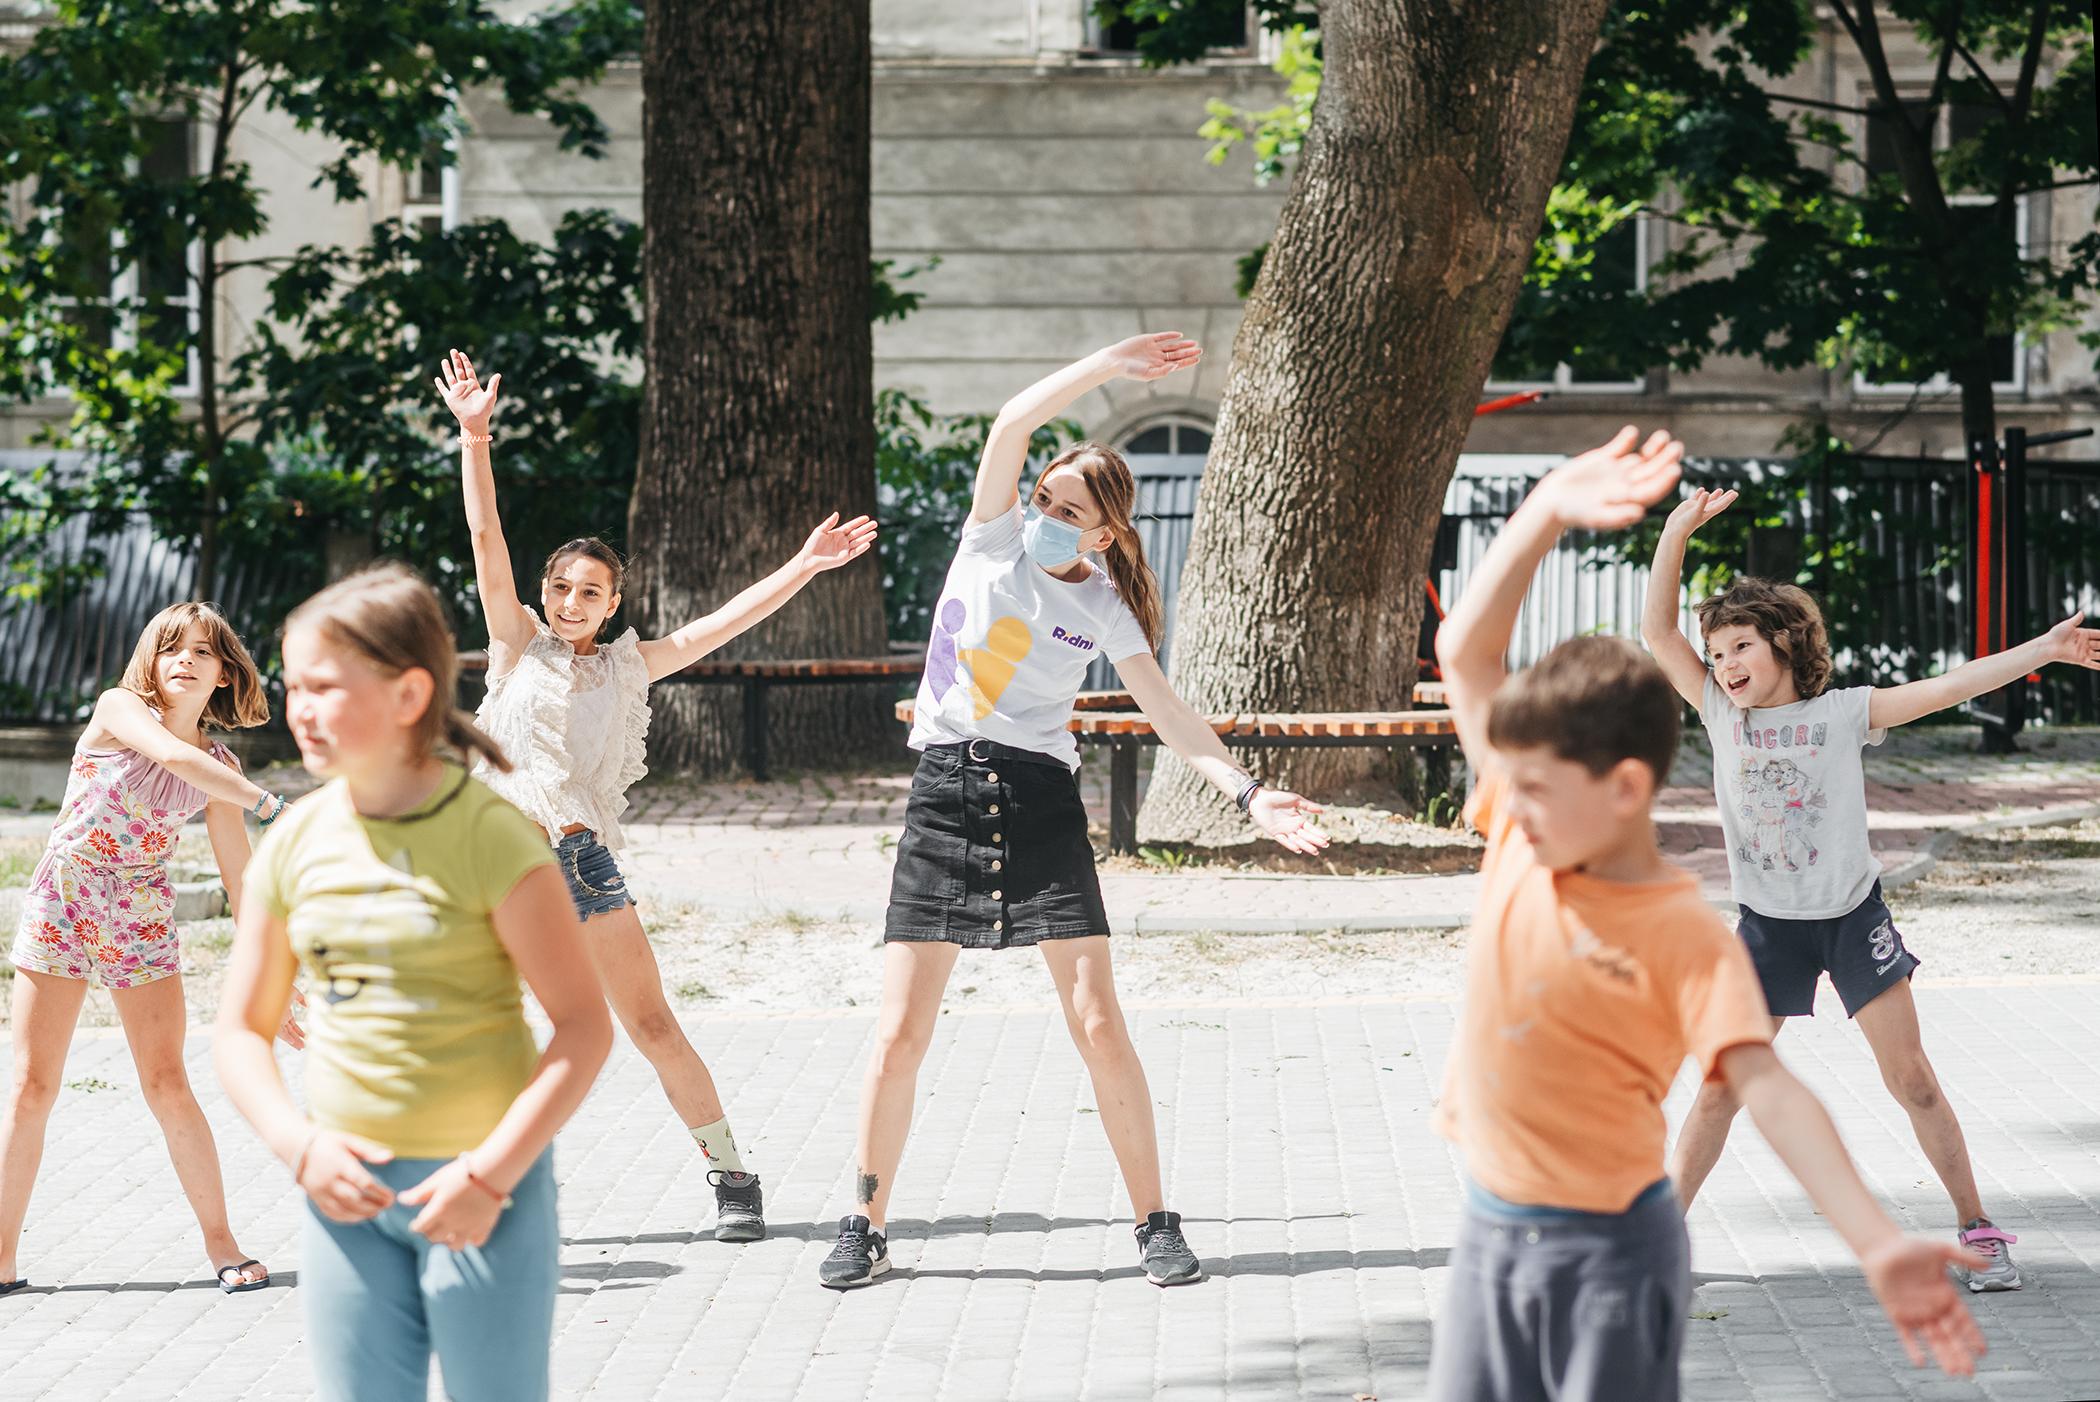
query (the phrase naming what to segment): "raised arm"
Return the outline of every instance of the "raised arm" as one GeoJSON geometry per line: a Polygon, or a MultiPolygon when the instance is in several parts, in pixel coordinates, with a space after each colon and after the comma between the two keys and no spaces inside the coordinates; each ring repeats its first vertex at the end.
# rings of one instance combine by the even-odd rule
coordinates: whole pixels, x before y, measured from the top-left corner
{"type": "Polygon", "coordinates": [[[1453,717],[1468,764],[1480,773],[1493,761],[1486,730],[1489,708],[1506,675],[1504,659],[1522,601],[1537,568],[1566,528],[1623,529],[1639,521],[1649,506],[1669,491],[1679,477],[1682,443],[1659,431],[1636,449],[1637,430],[1629,425],[1607,444],[1567,461],[1546,475],[1507,521],[1474,571],[1461,598],[1437,630],[1437,652],[1453,717]]]}
{"type": "Polygon", "coordinates": [[[970,520],[979,522],[995,520],[1014,507],[1032,436],[1087,392],[1118,378],[1150,381],[1199,363],[1201,348],[1175,331],[1134,336],[1097,352],[1030,386],[1005,403],[988,433],[977,473],[970,520]]]}
{"type": "Polygon", "coordinates": [[[534,631],[531,619],[518,596],[508,549],[501,527],[490,459],[490,422],[500,388],[500,372],[482,386],[467,355],[452,349],[442,363],[442,377],[433,382],[460,424],[462,489],[479,594],[489,630],[491,644],[508,648],[515,657],[530,642],[534,631]]]}
{"type": "MultiPolygon", "coordinates": [[[[1213,728],[1173,691],[1153,655],[1147,653],[1116,661],[1117,673],[1141,710],[1153,723],[1160,739],[1222,793],[1235,801],[1254,779],[1232,760],[1213,728]]],[[[1311,854],[1328,846],[1328,836],[1307,816],[1322,811],[1321,806],[1294,793],[1265,787],[1254,790],[1247,811],[1257,828],[1290,851],[1311,854]]]]}
{"type": "Polygon", "coordinates": [[[819,573],[841,566],[864,554],[875,543],[877,524],[865,516],[840,524],[838,512],[833,512],[815,529],[796,556],[778,570],[738,594],[719,609],[689,623],[664,638],[643,641],[638,645],[652,682],[682,669],[772,615],[819,573]]]}
{"type": "Polygon", "coordinates": [[[1870,693],[1868,723],[1873,728],[1895,727],[1988,693],[2055,661],[2100,670],[2100,630],[2081,626],[2086,615],[2082,611],[2057,624],[2051,631],[2016,647],[1968,662],[1938,676],[1892,687],[1876,688],[1870,693]]]}
{"type": "Polygon", "coordinates": [[[98,697],[89,725],[89,732],[98,730],[114,738],[119,745],[141,755],[202,791],[208,798],[235,805],[242,810],[273,818],[281,802],[206,751],[171,734],[136,693],[114,688],[98,697]]]}
{"type": "Polygon", "coordinates": [[[1718,492],[1700,487],[1678,504],[1667,520],[1657,544],[1640,624],[1643,642],[1679,695],[1694,708],[1700,706],[1707,670],[1699,654],[1685,638],[1678,626],[1678,600],[1686,544],[1695,530],[1731,505],[1739,494],[1733,489],[1718,492]]]}
{"type": "Polygon", "coordinates": [[[1823,1105],[1783,1064],[1768,1044],[1744,1044],[1723,1051],[1717,1064],[1728,1085],[1748,1109],[1762,1135],[1861,1262],[1869,1283],[1915,1364],[1922,1364],[1927,1349],[1947,1374],[1967,1375],[1986,1347],[1982,1334],[1945,1272],[1951,1264],[1981,1269],[1987,1263],[1950,1243],[1903,1235],[1867,1191],[1823,1105]]]}

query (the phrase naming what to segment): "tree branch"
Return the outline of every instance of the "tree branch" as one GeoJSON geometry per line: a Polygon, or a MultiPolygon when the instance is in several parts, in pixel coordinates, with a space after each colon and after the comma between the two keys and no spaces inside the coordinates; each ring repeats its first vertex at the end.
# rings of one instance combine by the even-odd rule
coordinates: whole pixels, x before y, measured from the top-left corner
{"type": "Polygon", "coordinates": [[[1757,90],[1769,101],[1853,115],[1866,116],[1874,115],[1869,109],[1854,105],[1849,105],[1761,90],[1757,90]]]}
{"type": "Polygon", "coordinates": [[[2048,17],[2052,7],[2052,0],[2035,0],[2028,36],[2028,40],[2011,105],[2010,119],[2015,125],[2024,123],[2031,109],[2031,102],[2043,48],[2046,42],[2048,17]]]}
{"type": "Polygon", "coordinates": [[[1984,69],[1969,49],[1957,43],[1954,47],[1955,51],[1965,62],[1977,79],[1987,88],[1998,103],[2009,115],[2011,108],[2010,102],[1994,80],[1984,69]]]}
{"type": "Polygon", "coordinates": [[[1943,98],[1954,55],[1963,7],[1962,0],[1953,0],[1951,11],[1947,18],[1946,39],[1938,59],[1934,78],[1929,89],[1927,101],[1936,110],[1943,98]]]}

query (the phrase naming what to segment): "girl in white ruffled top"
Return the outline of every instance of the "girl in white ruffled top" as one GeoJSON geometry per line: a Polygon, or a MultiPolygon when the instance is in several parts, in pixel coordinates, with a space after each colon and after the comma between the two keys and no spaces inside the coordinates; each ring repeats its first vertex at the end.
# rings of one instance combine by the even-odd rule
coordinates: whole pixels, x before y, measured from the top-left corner
{"type": "Polygon", "coordinates": [[[542,571],[539,615],[520,602],[498,513],[488,445],[501,374],[482,385],[468,357],[452,350],[436,385],[461,426],[463,488],[480,596],[489,629],[488,693],[476,719],[516,765],[507,775],[482,766],[475,775],[543,828],[553,843],[612,1009],[656,1071],[670,1103],[705,1155],[717,1202],[716,1239],[747,1242],[764,1236],[760,1182],[737,1151],[714,1080],[667,1003],[657,962],[613,854],[623,846],[618,819],[627,806],[626,790],[644,774],[649,684],[692,663],[773,614],[819,572],[846,564],[871,548],[877,527],[867,516],[841,524],[836,511],[817,527],[793,560],[714,611],[659,639],[642,640],[631,627],[607,643],[600,638],[620,603],[624,564],[616,552],[595,537],[572,540],[553,552],[542,571]]]}

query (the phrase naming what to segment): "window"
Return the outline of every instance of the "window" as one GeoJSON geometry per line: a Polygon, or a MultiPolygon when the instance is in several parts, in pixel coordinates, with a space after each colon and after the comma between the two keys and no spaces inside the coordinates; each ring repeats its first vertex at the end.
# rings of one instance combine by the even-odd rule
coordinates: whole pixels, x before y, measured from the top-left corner
{"type": "MultiPolygon", "coordinates": [[[[1158,21],[1138,21],[1126,17],[1108,22],[1102,21],[1094,11],[1091,0],[1083,0],[1087,14],[1087,34],[1090,47],[1098,56],[1123,57],[1138,54],[1140,37],[1147,31],[1158,27],[1158,21]]],[[[1252,55],[1254,51],[1252,36],[1254,31],[1245,7],[1240,7],[1220,19],[1215,33],[1207,37],[1206,49],[1233,55],[1252,55]]]]}
{"type": "MultiPolygon", "coordinates": [[[[78,240],[74,278],[81,292],[65,313],[93,345],[108,350],[134,350],[143,342],[171,346],[187,346],[185,371],[172,387],[180,395],[197,391],[198,365],[193,340],[198,328],[197,245],[184,242],[181,226],[166,222],[132,232],[126,265],[119,267],[116,226],[106,223],[86,228],[78,240]]],[[[148,149],[139,159],[138,172],[149,183],[172,186],[188,180],[193,172],[193,128],[186,120],[172,119],[147,123],[148,149]]]]}
{"type": "MultiPolygon", "coordinates": [[[[1489,389],[1547,388],[1577,392],[1627,392],[1645,389],[1644,367],[1615,364],[1604,357],[1577,355],[1573,360],[1552,366],[1526,365],[1513,359],[1505,348],[1490,369],[1489,389]]],[[[1605,295],[1638,293],[1645,290],[1647,263],[1647,220],[1636,217],[1623,220],[1597,241],[1587,276],[1594,289],[1605,295]]]]}
{"type": "MultiPolygon", "coordinates": [[[[1971,104],[1946,104],[1935,110],[1929,103],[1915,99],[1902,102],[1903,117],[1915,129],[1929,128],[1931,144],[1935,151],[1985,136],[2002,117],[1995,108],[1971,104]]],[[[1892,114],[1879,104],[1869,104],[1870,116],[1865,120],[1864,163],[1867,180],[1897,174],[1897,133],[1892,114]]],[[[2025,389],[2025,340],[2014,333],[2006,333],[1989,339],[1994,389],[2015,394],[2025,389]]],[[[1866,394],[1945,394],[1954,389],[1951,377],[1943,371],[1921,383],[1873,380],[1866,372],[1854,373],[1854,392],[1866,394]]],[[[1988,221],[1995,213],[1995,198],[1985,194],[1949,192],[1947,200],[1957,220],[1988,221]]],[[[2014,242],[2024,256],[2028,240],[2029,202],[2024,195],[2015,201],[2014,242]]]]}
{"type": "Polygon", "coordinates": [[[406,176],[402,220],[409,230],[433,235],[458,224],[458,180],[454,154],[444,146],[434,144],[427,148],[421,162],[406,176]]]}
{"type": "Polygon", "coordinates": [[[1128,457],[1152,456],[1206,457],[1212,441],[1209,427],[1179,420],[1149,426],[1126,440],[1121,450],[1128,457]]]}

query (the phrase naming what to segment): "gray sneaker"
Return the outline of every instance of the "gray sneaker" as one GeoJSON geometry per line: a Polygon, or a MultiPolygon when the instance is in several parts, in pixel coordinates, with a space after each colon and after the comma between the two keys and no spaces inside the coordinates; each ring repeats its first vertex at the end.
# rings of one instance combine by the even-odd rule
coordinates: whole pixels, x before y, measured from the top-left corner
{"type": "Polygon", "coordinates": [[[758,1241],[766,1236],[760,1178],[751,1173],[710,1170],[707,1176],[715,1191],[718,1221],[713,1234],[718,1242],[735,1243],[758,1241]]]}
{"type": "Polygon", "coordinates": [[[865,1216],[851,1215],[841,1219],[837,1241],[831,1253],[820,1265],[820,1284],[827,1288],[843,1290],[867,1285],[892,1269],[884,1234],[872,1230],[870,1220],[865,1216]]]}
{"type": "Polygon", "coordinates": [[[1986,1218],[1979,1218],[1967,1225],[1959,1234],[1959,1241],[1964,1247],[1985,1258],[1990,1264],[1983,1270],[1963,1269],[1961,1274],[1969,1290],[1975,1293],[2019,1290],[2022,1284],[2020,1272],[2010,1256],[2009,1245],[2017,1242],[2017,1237],[1996,1227],[1986,1218]]]}
{"type": "Polygon", "coordinates": [[[1180,1214],[1161,1211],[1150,1214],[1145,1223],[1134,1229],[1146,1277],[1150,1282],[1162,1287],[1193,1283],[1204,1278],[1201,1263],[1182,1235],[1180,1214]]]}

